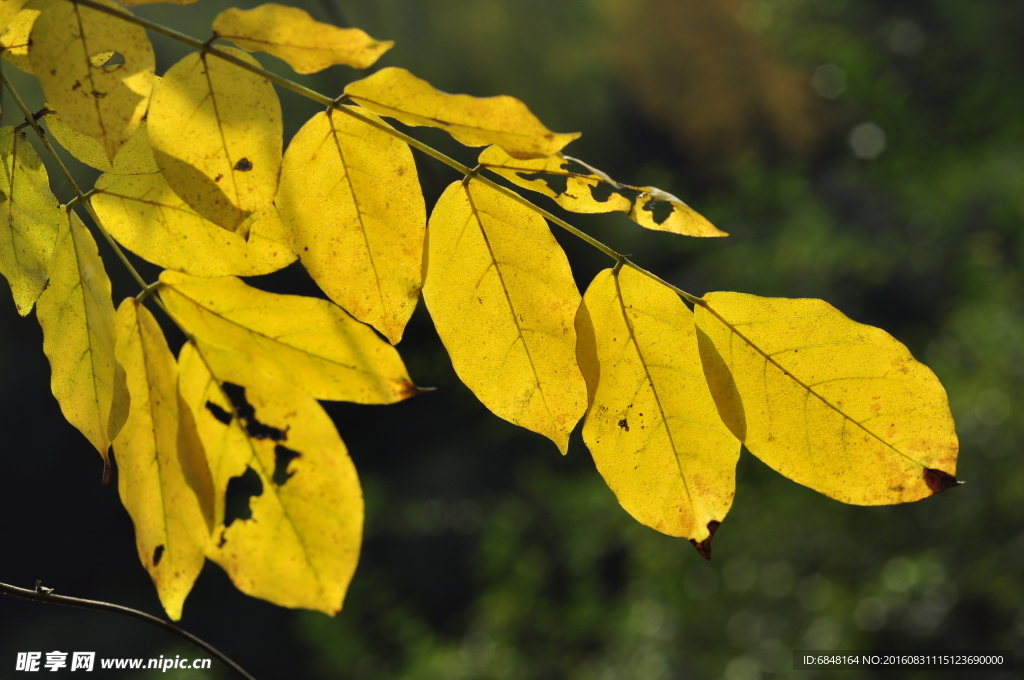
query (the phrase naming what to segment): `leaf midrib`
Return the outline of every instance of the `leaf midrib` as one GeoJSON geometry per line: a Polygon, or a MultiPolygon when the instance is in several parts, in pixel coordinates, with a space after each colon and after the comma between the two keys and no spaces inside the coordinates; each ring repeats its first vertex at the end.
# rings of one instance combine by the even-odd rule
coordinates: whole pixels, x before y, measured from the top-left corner
{"type": "Polygon", "coordinates": [[[499,280],[501,289],[506,300],[507,305],[519,338],[529,361],[536,389],[540,394],[544,408],[550,418],[554,421],[555,417],[546,399],[546,395],[541,383],[531,351],[524,335],[524,331],[521,325],[502,273],[502,269],[495,254],[481,217],[481,211],[476,207],[468,183],[462,185],[473,216],[488,252],[493,267],[499,280]]]}
{"type": "MultiPolygon", "coordinates": [[[[182,297],[195,305],[197,309],[209,314],[215,318],[230,324],[256,336],[283,345],[288,348],[327,363],[358,373],[370,376],[376,375],[372,371],[345,364],[290,344],[283,342],[276,337],[271,336],[243,324],[207,307],[188,295],[174,285],[162,284],[160,288],[166,288],[182,297]]],[[[213,345],[222,346],[205,338],[203,341],[213,345]]]]}
{"type": "Polygon", "coordinates": [[[662,404],[658,390],[650,373],[649,367],[637,340],[634,328],[627,313],[622,293],[618,271],[613,271],[612,276],[614,280],[618,305],[640,362],[643,367],[647,380],[651,387],[661,419],[665,426],[665,430],[672,448],[673,458],[683,484],[695,523],[696,521],[696,507],[684,472],[679,459],[680,452],[674,440],[673,434],[668,422],[668,417],[662,404]]]}
{"type": "Polygon", "coordinates": [[[742,333],[713,308],[707,301],[702,299],[700,305],[713,315],[735,335],[741,339],[749,347],[762,356],[765,362],[771,364],[780,371],[788,378],[810,394],[814,395],[817,399],[840,415],[843,420],[851,422],[870,436],[894,452],[920,467],[925,468],[924,464],[896,448],[893,444],[889,443],[847,414],[790,372],[751,340],[742,333]]]}

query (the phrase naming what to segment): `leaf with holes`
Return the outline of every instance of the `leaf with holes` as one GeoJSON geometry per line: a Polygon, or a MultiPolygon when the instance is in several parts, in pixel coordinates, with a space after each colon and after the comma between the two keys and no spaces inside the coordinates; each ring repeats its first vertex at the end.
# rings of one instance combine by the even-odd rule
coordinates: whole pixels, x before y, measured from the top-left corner
{"type": "Polygon", "coordinates": [[[417,394],[418,390],[412,383],[396,350],[383,341],[368,327],[354,320],[341,309],[326,300],[268,293],[251,287],[235,277],[199,278],[166,270],[161,276],[160,297],[173,317],[192,333],[219,378],[246,384],[254,374],[295,385],[315,398],[377,404],[393,403],[417,394]]]}
{"type": "Polygon", "coordinates": [[[128,415],[129,397],[124,371],[115,356],[115,312],[111,298],[111,287],[95,242],[76,214],[72,212],[69,220],[64,212],[49,268],[49,284],[37,300],[36,313],[43,332],[43,348],[51,366],[51,389],[66,419],[86,436],[104,458],[105,470],[109,473],[108,450],[113,439],[119,433],[128,415]]]}
{"type": "Polygon", "coordinates": [[[478,98],[463,94],[451,95],[437,90],[429,83],[400,68],[388,67],[366,78],[346,85],[345,92],[352,100],[382,116],[394,118],[408,125],[440,128],[464,145],[474,147],[497,144],[515,158],[536,158],[554,155],[570,142],[579,137],[579,133],[554,134],[542,124],[520,100],[507,96],[478,98]]]}
{"type": "Polygon", "coordinates": [[[127,298],[117,311],[116,356],[126,372],[131,404],[127,420],[113,444],[118,466],[118,488],[122,502],[132,518],[140,560],[154,582],[162,604],[172,620],[179,620],[184,602],[202,568],[213,522],[212,485],[204,454],[196,436],[188,433],[189,417],[183,423],[179,416],[177,363],[155,318],[133,298],[127,298]]]}
{"type": "Polygon", "coordinates": [[[427,274],[424,289],[424,300],[459,377],[494,414],[550,438],[565,454],[569,435],[587,407],[586,385],[575,360],[576,335],[573,321],[580,299],[567,259],[542,218],[505,195],[476,182],[454,182],[437,202],[430,219],[427,274]]]}
{"type": "Polygon", "coordinates": [[[838,500],[858,505],[878,505],[916,501],[954,485],[958,445],[946,393],[932,371],[915,360],[906,347],[882,330],[854,322],[826,302],[810,299],[764,298],[740,293],[709,293],[695,313],[702,364],[723,420],[753,454],[787,477],[838,500]]]}
{"type": "Polygon", "coordinates": [[[342,112],[318,113],[294,136],[285,155],[277,201],[292,249],[298,254],[309,274],[328,295],[358,319],[377,327],[393,344],[398,342],[420,296],[426,210],[413,157],[407,143],[342,112]]]}
{"type": "MultiPolygon", "coordinates": [[[[172,66],[156,86],[147,120],[154,157],[169,186],[202,217],[222,227],[247,235],[250,215],[261,215],[271,210],[277,187],[282,155],[283,133],[280,101],[269,81],[211,54],[192,53],[172,66]]],[[[257,62],[243,51],[227,47],[219,49],[257,67],[257,62]]]]}
{"type": "Polygon", "coordinates": [[[579,213],[626,212],[631,220],[645,228],[696,237],[719,237],[727,235],[675,196],[654,187],[637,187],[617,182],[603,172],[571,157],[560,155],[546,158],[521,160],[513,157],[496,145],[482,151],[478,162],[516,185],[548,196],[565,209],[579,213]]]}
{"type": "Polygon", "coordinates": [[[363,498],[355,468],[331,420],[315,400],[291,386],[253,375],[253,382],[241,386],[212,377],[195,346],[186,343],[179,358],[180,372],[179,389],[195,421],[210,466],[215,492],[215,528],[206,555],[223,567],[239,590],[282,606],[315,609],[332,615],[337,613],[358,561],[363,523],[363,498]]]}
{"type": "Polygon", "coordinates": [[[369,68],[385,52],[393,46],[393,41],[376,41],[358,28],[340,28],[316,21],[304,10],[268,2],[251,10],[229,9],[217,15],[212,27],[217,37],[231,41],[246,51],[262,51],[284,60],[299,74],[309,74],[318,72],[333,65],[346,65],[361,69],[369,68]]]}
{"type": "Polygon", "coordinates": [[[253,222],[248,239],[205,220],[172,191],[160,173],[130,176],[107,174],[97,180],[95,188],[97,192],[90,200],[104,226],[112,236],[128,249],[149,261],[162,267],[198,276],[257,276],[277,271],[295,260],[295,256],[287,244],[281,221],[274,208],[253,222]]]}
{"type": "Polygon", "coordinates": [[[702,372],[692,313],[673,291],[628,267],[616,272],[609,269],[599,273],[587,290],[576,318],[579,362],[592,398],[582,434],[601,474],[622,505],[638,521],[664,533],[689,539],[705,557],[710,557],[710,538],[729,510],[735,491],[735,470],[741,444],[722,422],[702,372]]]}
{"type": "MultiPolygon", "coordinates": [[[[121,148],[134,134],[146,113],[153,87],[156,58],[145,30],[139,26],[97,10],[65,0],[58,0],[41,11],[32,28],[30,62],[47,98],[72,129],[99,140],[108,159],[112,162],[121,148]],[[120,55],[124,62],[111,69],[91,59],[113,51],[120,55]]],[[[95,0],[120,12],[128,12],[109,0],[95,0]]]]}
{"type": "Polygon", "coordinates": [[[48,282],[48,265],[61,223],[67,220],[50,189],[46,168],[23,132],[4,126],[0,131],[0,158],[3,164],[3,173],[0,179],[0,271],[10,284],[17,310],[23,316],[27,315],[48,282]]]}

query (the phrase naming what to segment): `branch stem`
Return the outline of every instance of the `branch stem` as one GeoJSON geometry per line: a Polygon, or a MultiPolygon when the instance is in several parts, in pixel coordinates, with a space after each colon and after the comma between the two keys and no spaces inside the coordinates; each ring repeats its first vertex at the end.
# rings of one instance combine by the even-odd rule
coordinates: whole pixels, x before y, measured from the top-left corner
{"type": "Polygon", "coordinates": [[[34,601],[109,612],[141,620],[173,634],[208,653],[233,671],[237,676],[246,680],[255,680],[251,675],[228,657],[208,643],[164,620],[143,612],[116,604],[55,594],[49,589],[39,587],[35,590],[24,589],[0,582],[0,593],[34,601]]]}
{"type": "Polygon", "coordinates": [[[205,53],[219,58],[330,109],[339,111],[403,141],[412,147],[459,172],[468,178],[481,183],[539,214],[549,221],[579,238],[611,258],[668,287],[692,304],[701,304],[700,299],[668,283],[659,277],[635,264],[625,256],[515,192],[481,175],[478,171],[467,166],[413,137],[387,124],[364,115],[358,109],[342,105],[343,97],[333,99],[293,81],[247,62],[211,44],[213,39],[203,42],[162,25],[91,0],[71,0],[76,3],[111,15],[192,47],[205,53]]]}

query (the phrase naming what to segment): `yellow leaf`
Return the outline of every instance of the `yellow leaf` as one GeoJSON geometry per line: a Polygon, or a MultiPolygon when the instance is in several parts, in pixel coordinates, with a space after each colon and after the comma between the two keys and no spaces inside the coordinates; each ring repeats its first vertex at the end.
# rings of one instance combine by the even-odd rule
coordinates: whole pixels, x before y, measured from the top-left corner
{"type": "Polygon", "coordinates": [[[28,0],[0,0],[0,31],[5,30],[19,13],[28,0]]]}
{"type": "Polygon", "coordinates": [[[628,217],[641,226],[648,229],[698,237],[717,237],[728,236],[728,233],[719,230],[707,220],[674,195],[654,187],[643,187],[635,201],[628,217]]]}
{"type": "Polygon", "coordinates": [[[0,48],[3,58],[22,71],[32,75],[32,70],[29,58],[29,37],[33,26],[37,18],[43,10],[57,0],[29,0],[11,20],[0,36],[0,48]]]}
{"type": "Polygon", "coordinates": [[[398,342],[417,302],[421,288],[423,247],[426,210],[412,154],[406,143],[343,113],[319,113],[303,126],[290,143],[282,167],[281,184],[277,201],[292,249],[297,253],[311,276],[330,297],[357,318],[378,328],[393,344],[398,342]]]}
{"type": "MultiPolygon", "coordinates": [[[[283,134],[280,101],[269,81],[214,56],[194,52],[172,66],[156,86],[148,117],[149,135],[156,161],[171,188],[201,216],[231,231],[244,230],[249,213],[262,214],[270,211],[276,191],[282,156],[283,134]]],[[[220,48],[243,60],[258,65],[248,54],[233,48],[220,48]]]]}
{"type": "Polygon", "coordinates": [[[146,123],[143,121],[138,128],[116,155],[112,165],[101,143],[95,138],[77,132],[68,126],[55,112],[46,115],[44,119],[51,136],[74,157],[89,166],[105,172],[121,175],[129,175],[159,172],[150,147],[146,123]]]}
{"type": "Polygon", "coordinates": [[[11,127],[2,127],[0,131],[0,155],[3,165],[3,172],[0,181],[0,271],[9,281],[18,313],[26,316],[47,284],[47,268],[60,226],[65,219],[56,199],[50,190],[46,168],[23,133],[11,127]]]}
{"type": "Polygon", "coordinates": [[[576,336],[573,320],[580,301],[567,258],[541,217],[506,196],[479,183],[454,182],[445,192],[434,207],[428,227],[428,264],[423,298],[459,377],[493,413],[511,422],[549,437],[565,454],[570,433],[587,407],[587,391],[575,357],[576,336]]]}
{"type": "Polygon", "coordinates": [[[304,10],[268,2],[251,10],[228,9],[217,16],[213,24],[213,30],[217,37],[231,41],[247,51],[262,51],[279,58],[288,63],[299,74],[315,73],[331,66],[342,64],[361,69],[368,68],[385,52],[393,46],[393,41],[376,41],[359,28],[344,29],[316,21],[304,10]]]}
{"type": "Polygon", "coordinates": [[[51,366],[51,388],[66,419],[83,433],[98,450],[109,470],[108,452],[111,442],[121,429],[128,415],[129,398],[124,371],[115,358],[115,312],[111,299],[111,287],[94,239],[73,211],[69,220],[64,212],[49,269],[50,282],[37,301],[37,314],[44,336],[44,351],[51,366]]]}
{"type": "Polygon", "coordinates": [[[612,184],[601,177],[582,168],[574,170],[572,162],[560,155],[544,158],[519,160],[511,156],[499,146],[490,146],[481,152],[478,161],[482,165],[521,187],[539,192],[553,199],[563,208],[579,213],[629,212],[632,206],[632,200],[618,191],[620,185],[612,184]]]}
{"type": "Polygon", "coordinates": [[[352,100],[382,116],[394,118],[408,125],[436,127],[446,131],[462,144],[473,147],[497,144],[515,158],[536,158],[554,155],[570,142],[579,137],[579,133],[553,134],[536,118],[520,100],[505,95],[486,98],[478,98],[462,94],[452,95],[436,90],[427,82],[400,68],[388,67],[366,78],[346,85],[345,92],[352,100]]]}
{"type": "MultiPolygon", "coordinates": [[[[81,133],[98,139],[108,159],[112,162],[121,148],[137,130],[146,112],[153,86],[155,59],[152,46],[144,28],[105,13],[65,0],[58,0],[41,12],[32,27],[30,59],[32,67],[48,99],[69,127],[81,133]],[[124,63],[110,70],[89,60],[107,51],[117,51],[124,63]]],[[[96,0],[112,8],[120,7],[109,0],[96,0]]]]}
{"type": "Polygon", "coordinates": [[[574,158],[560,154],[549,158],[520,160],[511,156],[499,147],[493,146],[484,150],[479,157],[479,163],[517,185],[543,194],[553,199],[563,208],[578,213],[626,212],[633,221],[645,228],[696,237],[719,237],[729,235],[719,230],[675,196],[654,187],[637,187],[617,182],[605,173],[574,158]]]}
{"type": "Polygon", "coordinates": [[[144,175],[102,175],[96,182],[97,193],[90,200],[103,224],[110,234],[128,249],[156,265],[198,276],[257,276],[279,270],[295,260],[295,256],[288,247],[281,222],[274,208],[254,222],[247,241],[240,235],[223,229],[199,216],[172,191],[160,173],[144,175]]]}
{"type": "Polygon", "coordinates": [[[602,475],[622,505],[636,520],[661,532],[690,539],[705,557],[710,557],[710,539],[731,506],[735,490],[735,470],[741,444],[721,420],[701,367],[692,313],[673,291],[627,267],[616,273],[609,269],[600,273],[588,288],[577,316],[578,350],[580,365],[593,396],[582,434],[602,475]]]}
{"type": "Polygon", "coordinates": [[[723,420],[752,453],[785,476],[840,501],[861,505],[878,505],[915,501],[956,484],[954,479],[958,445],[945,391],[931,370],[914,360],[907,348],[884,331],[852,321],[830,305],[820,300],[771,298],[735,293],[710,293],[695,313],[702,364],[723,420]]]}
{"type": "Polygon", "coordinates": [[[179,620],[184,602],[202,568],[213,521],[211,505],[205,518],[197,493],[188,482],[189,470],[205,472],[206,487],[212,501],[212,484],[201,447],[181,446],[191,440],[179,437],[178,367],[161,330],[153,316],[132,298],[127,298],[117,311],[116,356],[126,372],[131,403],[127,420],[114,442],[118,468],[118,487],[121,499],[133,521],[139,558],[155,584],[162,604],[172,620],[179,620]]]}
{"type": "Polygon", "coordinates": [[[217,498],[217,524],[206,555],[223,567],[239,590],[282,606],[308,608],[336,615],[357,564],[363,524],[363,497],[355,469],[330,418],[315,400],[287,384],[270,381],[253,374],[253,382],[243,385],[214,380],[195,347],[187,343],[181,352],[179,389],[193,416],[209,462],[217,498]],[[237,510],[225,513],[225,496],[231,497],[237,510]]]}
{"type": "Polygon", "coordinates": [[[267,293],[251,287],[235,277],[199,278],[165,270],[161,276],[160,297],[176,320],[191,333],[219,378],[245,384],[255,372],[274,380],[291,383],[318,399],[340,400],[371,404],[394,403],[417,393],[396,350],[382,340],[368,327],[352,319],[341,309],[327,301],[313,298],[267,293]]]}

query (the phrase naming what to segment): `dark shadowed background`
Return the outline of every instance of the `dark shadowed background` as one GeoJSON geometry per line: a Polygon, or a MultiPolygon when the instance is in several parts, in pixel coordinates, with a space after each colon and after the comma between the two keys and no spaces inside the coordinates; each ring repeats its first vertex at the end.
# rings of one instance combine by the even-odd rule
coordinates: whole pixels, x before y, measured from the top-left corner
{"type": "MultiPolygon", "coordinates": [[[[398,44],[378,64],[403,66],[448,92],[517,95],[553,130],[585,133],[566,151],[632,184],[653,184],[680,196],[732,236],[701,241],[642,230],[621,215],[566,218],[694,295],[716,290],[826,299],[856,320],[886,328],[936,371],[948,390],[961,441],[960,488],[905,507],[848,507],[784,479],[744,451],[734,507],[714,540],[714,560],[706,563],[687,542],[658,534],[630,519],[603,483],[577,433],[564,459],[550,442],[491,416],[459,382],[421,304],[399,348],[416,382],[439,390],[388,408],[327,403],[360,471],[367,503],[364,555],[339,616],[281,609],[237,593],[219,567],[208,563],[186,605],[181,625],[221,648],[259,678],[606,680],[1021,677],[1014,672],[792,671],[792,649],[1014,649],[1024,665],[1024,467],[1022,463],[1024,356],[1024,4],[1008,0],[332,0],[300,2],[318,19],[357,26],[398,44]]],[[[113,484],[102,487],[100,458],[65,420],[49,391],[49,372],[35,318],[19,319],[6,292],[0,296],[0,434],[4,461],[0,502],[0,581],[30,587],[38,578],[61,593],[107,600],[162,614],[113,484]]],[[[197,655],[164,633],[120,617],[2,598],[0,602],[0,678],[13,677],[16,651],[95,651],[101,656],[197,655]]],[[[224,1],[202,0],[193,7],[147,6],[137,12],[204,39],[224,1]]],[[[611,261],[565,233],[555,233],[570,255],[580,290],[611,261]]],[[[249,282],[273,291],[319,294],[299,267],[249,282]]],[[[456,175],[421,156],[420,171],[429,206],[456,175]]],[[[331,95],[360,74],[336,68],[302,81],[331,95]]],[[[317,107],[283,92],[289,136],[317,107]]],[[[417,129],[414,134],[470,164],[476,156],[436,131],[417,129]]],[[[106,259],[117,301],[138,291],[113,256],[106,259]]],[[[155,36],[161,73],[185,52],[155,36]]],[[[4,65],[35,107],[43,100],[11,66],[4,65]]],[[[216,671],[165,673],[166,678],[227,678],[216,671]]],[[[73,195],[58,177],[53,188],[65,202],[73,195]]],[[[4,125],[21,122],[4,99],[4,125]]],[[[287,72],[274,58],[256,55],[270,69],[287,72]]],[[[84,182],[95,175],[72,161],[84,182]]]]}

